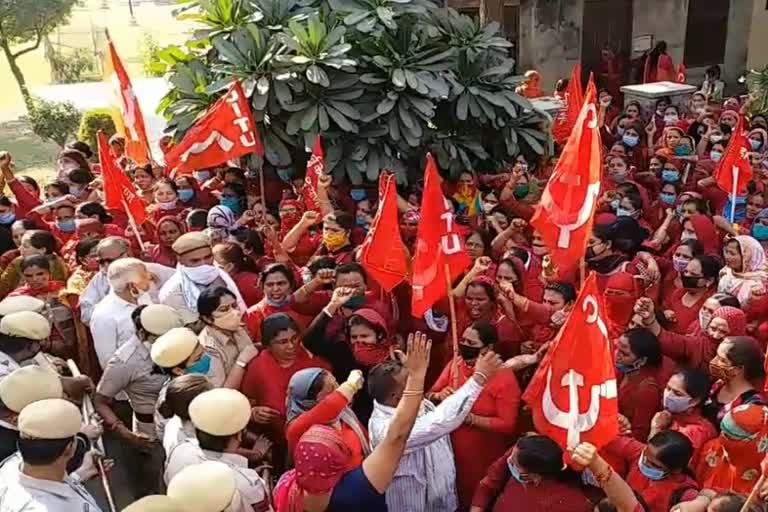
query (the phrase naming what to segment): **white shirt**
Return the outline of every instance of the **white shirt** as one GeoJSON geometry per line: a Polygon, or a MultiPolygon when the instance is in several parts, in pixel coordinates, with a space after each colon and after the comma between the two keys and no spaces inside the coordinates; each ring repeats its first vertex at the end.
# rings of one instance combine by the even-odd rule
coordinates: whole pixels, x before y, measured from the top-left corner
{"type": "Polygon", "coordinates": [[[94,499],[81,484],[66,475],[63,482],[58,482],[33,478],[21,472],[22,460],[18,452],[5,460],[0,468],[0,512],[102,512],[94,499]]]}
{"type": "Polygon", "coordinates": [[[101,368],[106,368],[107,363],[121,345],[131,339],[135,334],[135,327],[131,317],[132,312],[139,306],[126,301],[119,297],[111,290],[94,308],[90,328],[94,342],[94,346],[101,368]]]}
{"type": "MultiPolygon", "coordinates": [[[[93,312],[96,305],[105,298],[109,291],[110,287],[106,276],[106,272],[98,271],[93,277],[81,294],[79,301],[79,305],[81,313],[81,321],[87,325],[90,324],[93,312]]],[[[148,271],[155,276],[157,280],[156,285],[149,290],[154,303],[159,303],[159,288],[176,272],[173,268],[150,262],[145,262],[148,271]]]]}
{"type": "Polygon", "coordinates": [[[237,487],[242,499],[242,512],[253,512],[253,510],[272,510],[266,490],[266,484],[255,470],[248,468],[248,460],[244,457],[236,454],[215,452],[200,448],[196,439],[189,439],[178,444],[167,454],[166,467],[164,477],[166,485],[172,480],[174,476],[187,466],[211,460],[221,462],[229,466],[234,472],[237,487]],[[254,507],[257,503],[262,507],[254,507]]]}
{"type": "MultiPolygon", "coordinates": [[[[437,406],[427,400],[423,400],[413,428],[407,441],[405,450],[391,484],[386,491],[386,501],[390,512],[454,512],[459,507],[456,492],[456,470],[449,434],[460,426],[473,407],[483,388],[474,378],[470,379],[452,395],[437,406]]],[[[374,401],[374,408],[369,423],[371,447],[377,446],[385,437],[396,408],[386,406],[374,401]]]]}
{"type": "Polygon", "coordinates": [[[163,448],[168,455],[180,444],[188,440],[193,441],[196,445],[197,441],[194,425],[188,420],[183,420],[178,416],[175,415],[165,422],[162,440],[163,448]]]}

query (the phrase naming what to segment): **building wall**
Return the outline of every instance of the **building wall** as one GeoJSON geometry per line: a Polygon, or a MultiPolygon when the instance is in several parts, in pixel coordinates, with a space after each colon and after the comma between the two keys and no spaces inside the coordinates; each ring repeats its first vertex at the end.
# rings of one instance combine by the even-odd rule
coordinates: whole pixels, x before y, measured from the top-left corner
{"type": "MultiPolygon", "coordinates": [[[[722,68],[724,81],[730,84],[737,83],[737,79],[743,74],[746,68],[749,41],[753,26],[750,20],[755,6],[767,7],[765,0],[731,0],[728,23],[728,29],[725,52],[725,60],[722,68]]],[[[765,25],[761,25],[759,32],[765,33],[765,25]]]]}
{"type": "Polygon", "coordinates": [[[652,35],[654,45],[659,41],[665,41],[668,47],[667,51],[676,65],[683,61],[686,32],[688,5],[688,0],[634,0],[633,5],[633,15],[632,34],[633,38],[645,35],[652,35]]]}
{"type": "Polygon", "coordinates": [[[544,86],[549,90],[556,80],[569,75],[573,66],[580,61],[583,9],[583,0],[520,0],[519,64],[518,69],[521,73],[528,69],[535,69],[540,72],[544,86]]]}
{"type": "Polygon", "coordinates": [[[751,15],[751,30],[749,36],[747,52],[747,69],[760,69],[768,65],[768,30],[765,29],[768,27],[768,7],[764,1],[759,0],[755,0],[751,15]]]}

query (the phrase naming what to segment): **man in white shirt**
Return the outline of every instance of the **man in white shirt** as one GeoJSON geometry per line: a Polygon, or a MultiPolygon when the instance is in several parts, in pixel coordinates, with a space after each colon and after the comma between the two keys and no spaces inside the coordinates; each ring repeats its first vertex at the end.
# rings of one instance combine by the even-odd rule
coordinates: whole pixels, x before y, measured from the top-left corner
{"type": "MultiPolygon", "coordinates": [[[[458,506],[455,463],[449,433],[461,426],[487,382],[501,368],[502,362],[496,354],[490,351],[478,357],[473,376],[452,395],[437,406],[427,400],[423,401],[416,421],[408,439],[404,453],[391,485],[386,492],[386,499],[389,510],[393,512],[455,512],[458,506]]],[[[374,367],[369,374],[369,391],[374,399],[374,409],[369,422],[369,433],[372,448],[381,443],[386,434],[407,381],[407,370],[400,362],[390,361],[374,367]]]]}
{"type": "MultiPolygon", "coordinates": [[[[96,273],[81,294],[79,302],[82,322],[89,326],[95,306],[109,293],[109,283],[107,277],[107,268],[112,262],[122,258],[130,257],[130,245],[126,239],[119,237],[107,237],[99,242],[96,249],[100,267],[100,271],[96,273]]],[[[150,290],[154,302],[159,302],[158,294],[161,287],[174,273],[174,269],[157,263],[145,262],[148,270],[153,276],[153,285],[150,290]]]]}
{"type": "Polygon", "coordinates": [[[109,265],[107,272],[107,279],[111,290],[104,299],[95,306],[93,313],[90,327],[94,342],[94,348],[101,367],[105,368],[108,361],[119,347],[133,337],[135,333],[135,327],[131,317],[132,313],[138,305],[143,304],[147,305],[153,302],[149,292],[152,282],[152,278],[144,262],[134,258],[121,258],[109,265]]]}

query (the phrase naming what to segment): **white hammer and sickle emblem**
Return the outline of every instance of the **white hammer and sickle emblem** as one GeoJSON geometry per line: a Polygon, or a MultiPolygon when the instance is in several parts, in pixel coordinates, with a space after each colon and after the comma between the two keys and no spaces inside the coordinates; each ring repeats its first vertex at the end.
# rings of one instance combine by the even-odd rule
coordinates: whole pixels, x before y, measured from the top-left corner
{"type": "Polygon", "coordinates": [[[187,162],[191,155],[201,153],[205,151],[215,143],[217,144],[222,151],[227,152],[231,150],[234,145],[235,144],[219,132],[214,130],[210,134],[205,141],[192,144],[189,149],[182,154],[181,158],[182,162],[187,162]]]}

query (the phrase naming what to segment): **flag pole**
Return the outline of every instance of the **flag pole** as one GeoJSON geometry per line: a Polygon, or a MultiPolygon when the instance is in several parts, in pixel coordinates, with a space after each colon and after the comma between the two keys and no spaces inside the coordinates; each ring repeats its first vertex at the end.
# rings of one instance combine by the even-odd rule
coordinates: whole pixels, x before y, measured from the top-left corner
{"type": "Polygon", "coordinates": [[[579,260],[579,272],[580,284],[579,288],[580,290],[582,286],[583,287],[586,277],[586,262],[585,257],[581,257],[579,260]]]}
{"type": "Polygon", "coordinates": [[[264,178],[263,159],[260,159],[263,161],[259,167],[259,173],[258,171],[259,179],[260,192],[261,198],[261,202],[266,216],[267,211],[266,198],[266,193],[265,189],[264,178]]]}
{"type": "Polygon", "coordinates": [[[766,475],[762,473],[758,480],[755,484],[745,502],[741,508],[739,512],[749,512],[752,503],[755,499],[759,490],[761,489],[766,479],[766,475]]]}
{"type": "Polygon", "coordinates": [[[452,374],[452,386],[454,390],[458,389],[458,359],[459,355],[455,304],[454,297],[452,293],[452,280],[449,263],[444,265],[448,296],[450,317],[451,331],[453,342],[452,374]]]}
{"type": "Polygon", "coordinates": [[[732,172],[732,181],[731,200],[730,219],[730,223],[733,224],[735,217],[736,199],[738,183],[738,179],[739,171],[737,167],[733,165],[732,172]]]}
{"type": "Polygon", "coordinates": [[[146,251],[145,246],[139,232],[138,227],[134,219],[130,209],[129,209],[125,199],[122,199],[122,204],[126,211],[129,221],[129,223],[135,235],[142,253],[146,251]]]}

